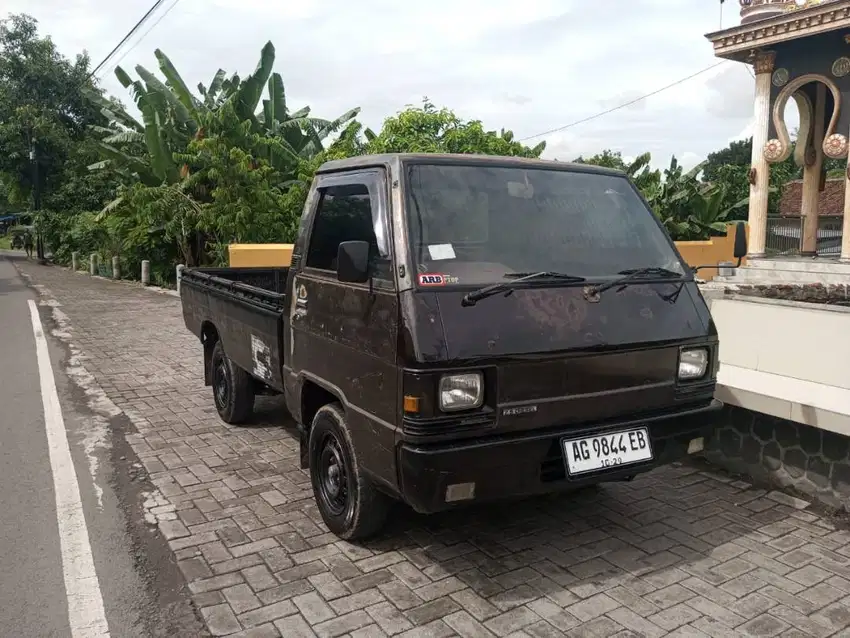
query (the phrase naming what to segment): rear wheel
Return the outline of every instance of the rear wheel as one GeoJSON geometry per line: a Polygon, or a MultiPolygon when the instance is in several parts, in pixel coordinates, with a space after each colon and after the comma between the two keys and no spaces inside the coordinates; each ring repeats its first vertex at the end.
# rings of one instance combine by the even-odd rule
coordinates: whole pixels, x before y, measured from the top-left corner
{"type": "Polygon", "coordinates": [[[222,420],[230,424],[240,424],[249,418],[253,410],[255,396],[253,386],[253,381],[249,374],[237,366],[226,356],[221,341],[217,341],[214,347],[210,361],[212,386],[215,405],[222,420]]]}
{"type": "Polygon", "coordinates": [[[321,407],[314,417],[309,435],[308,451],[311,480],[315,499],[323,519],[330,531],[344,540],[364,539],[377,533],[384,524],[389,506],[389,497],[377,490],[359,467],[343,409],[339,404],[335,403],[321,407]]]}

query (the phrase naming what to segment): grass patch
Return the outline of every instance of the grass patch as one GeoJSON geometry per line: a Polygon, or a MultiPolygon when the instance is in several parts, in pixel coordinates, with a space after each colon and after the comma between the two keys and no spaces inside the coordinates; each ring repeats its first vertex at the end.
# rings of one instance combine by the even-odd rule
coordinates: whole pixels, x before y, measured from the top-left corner
{"type": "Polygon", "coordinates": [[[7,236],[0,236],[0,249],[7,250],[11,249],[11,237],[7,236]]]}

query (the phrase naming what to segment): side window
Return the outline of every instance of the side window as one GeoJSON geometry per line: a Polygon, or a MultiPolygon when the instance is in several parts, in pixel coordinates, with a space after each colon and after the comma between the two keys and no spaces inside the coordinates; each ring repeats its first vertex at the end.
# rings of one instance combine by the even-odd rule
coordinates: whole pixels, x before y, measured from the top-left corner
{"type": "Polygon", "coordinates": [[[322,270],[336,272],[338,247],[341,242],[354,240],[365,241],[370,244],[370,254],[374,275],[381,279],[391,279],[391,264],[388,255],[382,254],[375,229],[376,224],[383,235],[382,224],[377,224],[368,187],[364,184],[349,184],[329,187],[320,190],[318,207],[315,216],[305,266],[322,270]]]}

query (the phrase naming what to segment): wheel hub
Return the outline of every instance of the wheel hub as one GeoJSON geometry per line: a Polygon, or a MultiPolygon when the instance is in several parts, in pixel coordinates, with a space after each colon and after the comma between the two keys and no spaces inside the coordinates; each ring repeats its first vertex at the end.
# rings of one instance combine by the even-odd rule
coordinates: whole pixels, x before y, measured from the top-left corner
{"type": "Polygon", "coordinates": [[[339,494],[340,486],[340,470],[338,465],[334,463],[328,469],[328,485],[330,494],[335,497],[339,494]]]}
{"type": "Polygon", "coordinates": [[[227,401],[229,392],[228,389],[227,376],[224,361],[219,361],[214,369],[214,389],[215,397],[219,405],[224,406],[227,401]]]}
{"type": "Polygon", "coordinates": [[[348,507],[348,473],[346,463],[340,445],[335,436],[329,434],[323,439],[319,453],[319,489],[321,498],[326,508],[335,515],[340,515],[348,507]]]}

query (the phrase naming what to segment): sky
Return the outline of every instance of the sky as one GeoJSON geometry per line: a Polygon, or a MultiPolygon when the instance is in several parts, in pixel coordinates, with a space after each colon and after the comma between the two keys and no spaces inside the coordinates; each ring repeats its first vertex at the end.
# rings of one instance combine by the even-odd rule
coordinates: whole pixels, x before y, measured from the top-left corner
{"type": "MultiPolygon", "coordinates": [[[[283,77],[291,110],[310,104],[314,116],[331,119],[358,105],[362,122],[377,131],[384,119],[411,104],[420,104],[424,96],[468,119],[480,119],[488,129],[508,128],[529,143],[548,142],[544,157],[569,160],[611,148],[630,158],[650,150],[654,166],[665,167],[673,154],[688,167],[737,138],[750,134],[754,81],[748,65],[730,62],[631,106],[565,130],[537,136],[644,95],[718,62],[704,34],[719,29],[720,0],[429,0],[423,3],[393,0],[300,0],[294,3],[268,0],[166,0],[164,5],[100,74],[103,88],[126,103],[131,100],[112,72],[116,61],[130,73],[138,65],[157,71],[154,49],[164,50],[190,86],[209,82],[218,68],[245,76],[255,69],[262,46],[270,39],[276,47],[276,69],[283,77]]],[[[51,36],[63,54],[71,57],[85,49],[98,64],[144,14],[154,0],[4,0],[2,12],[26,12],[39,20],[41,33],[51,36]]],[[[738,2],[723,3],[723,27],[739,24],[738,2]]]]}

